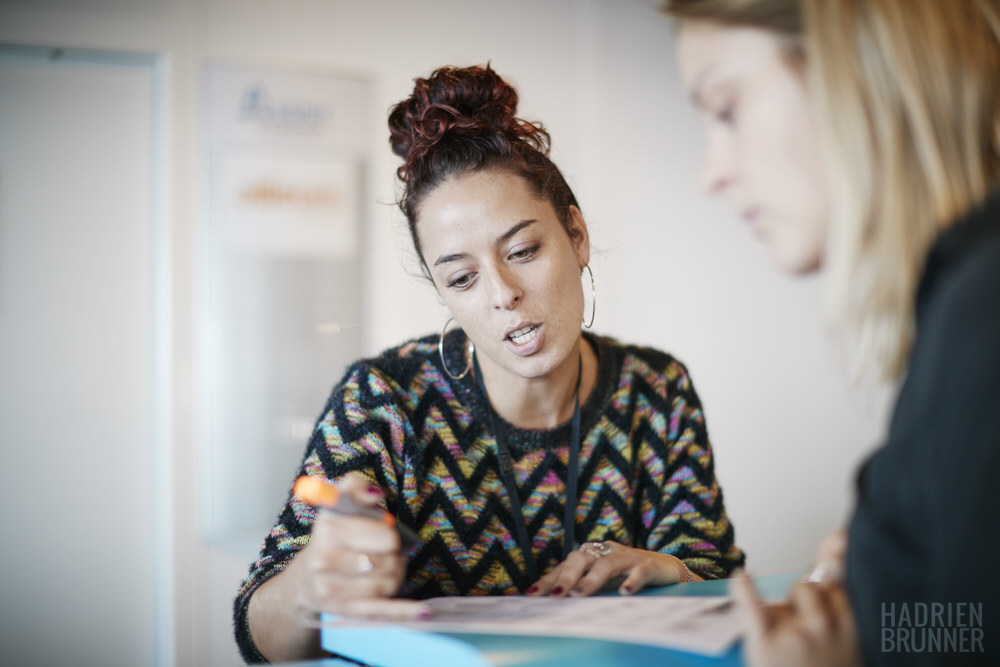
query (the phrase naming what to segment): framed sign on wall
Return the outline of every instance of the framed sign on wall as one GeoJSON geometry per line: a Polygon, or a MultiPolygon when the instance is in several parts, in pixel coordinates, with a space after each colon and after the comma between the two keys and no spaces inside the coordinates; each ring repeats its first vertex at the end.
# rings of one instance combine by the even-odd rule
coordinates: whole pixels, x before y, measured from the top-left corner
{"type": "Polygon", "coordinates": [[[207,194],[207,217],[201,238],[203,274],[200,323],[202,440],[205,462],[202,488],[206,534],[214,542],[257,543],[272,524],[283,503],[315,422],[335,381],[361,352],[361,251],[366,127],[370,121],[368,82],[329,74],[267,71],[212,64],[205,71],[207,194]]]}

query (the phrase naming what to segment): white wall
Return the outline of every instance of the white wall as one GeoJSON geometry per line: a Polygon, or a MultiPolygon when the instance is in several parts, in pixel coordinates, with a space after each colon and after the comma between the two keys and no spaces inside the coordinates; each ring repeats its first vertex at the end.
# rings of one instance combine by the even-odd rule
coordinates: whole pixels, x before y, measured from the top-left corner
{"type": "MultiPolygon", "coordinates": [[[[699,190],[700,131],[676,81],[670,23],[656,13],[656,0],[517,0],[501,3],[478,0],[144,0],[5,0],[0,3],[0,42],[151,52],[162,56],[168,69],[170,152],[173,305],[175,517],[179,664],[227,664],[236,662],[228,621],[230,601],[251,554],[206,545],[198,535],[198,408],[196,353],[199,225],[205,224],[198,197],[201,180],[198,73],[208,60],[368,75],[375,85],[374,107],[380,114],[409,93],[412,78],[443,64],[491,63],[519,87],[523,116],[542,120],[553,134],[553,155],[577,193],[598,251],[593,267],[599,287],[596,331],[670,350],[688,365],[704,403],[729,511],[752,573],[792,572],[805,568],[818,539],[841,522],[849,506],[851,473],[860,457],[877,441],[884,415],[884,398],[861,397],[849,389],[841,358],[823,330],[818,280],[792,281],[779,274],[725,205],[708,201],[699,190]]],[[[370,205],[366,227],[366,351],[372,353],[406,338],[438,330],[447,316],[431,288],[418,280],[402,218],[393,206],[395,160],[381,121],[371,129],[370,205]]]]}
{"type": "Polygon", "coordinates": [[[0,554],[1,643],[6,664],[59,664],[71,655],[78,665],[152,664],[160,635],[171,637],[173,583],[159,545],[169,546],[169,499],[161,505],[156,479],[169,455],[165,399],[169,396],[153,358],[165,331],[155,326],[162,304],[154,277],[168,256],[152,242],[162,223],[154,166],[159,137],[151,110],[157,73],[152,59],[75,57],[71,50],[56,58],[43,48],[34,52],[0,50],[0,358],[0,471],[0,524],[12,529],[0,554]],[[104,634],[113,625],[120,638],[110,652],[104,634]],[[93,169],[93,155],[101,155],[101,169],[93,169]],[[117,108],[113,116],[105,111],[110,100],[117,108]],[[57,146],[57,156],[40,146],[57,146]]]}

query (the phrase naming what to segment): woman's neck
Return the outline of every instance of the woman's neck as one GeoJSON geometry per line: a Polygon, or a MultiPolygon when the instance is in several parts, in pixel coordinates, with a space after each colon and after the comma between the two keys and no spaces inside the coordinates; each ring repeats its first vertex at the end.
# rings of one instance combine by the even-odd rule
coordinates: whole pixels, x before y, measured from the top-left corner
{"type": "Polygon", "coordinates": [[[483,378],[490,403],[498,415],[517,428],[529,430],[547,430],[564,423],[572,417],[574,409],[578,374],[579,378],[579,405],[584,404],[596,385],[597,371],[597,356],[590,342],[581,335],[580,342],[559,367],[543,378],[528,379],[516,377],[491,363],[480,361],[483,378]]]}

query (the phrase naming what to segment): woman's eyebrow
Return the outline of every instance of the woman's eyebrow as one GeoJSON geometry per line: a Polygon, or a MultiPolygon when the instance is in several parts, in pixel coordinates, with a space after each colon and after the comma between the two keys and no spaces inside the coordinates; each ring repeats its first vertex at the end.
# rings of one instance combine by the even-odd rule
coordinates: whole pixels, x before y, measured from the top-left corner
{"type": "Polygon", "coordinates": [[[526,219],[516,224],[500,236],[494,241],[494,245],[497,246],[508,240],[520,231],[528,226],[537,222],[537,219],[526,219]]]}
{"type": "Polygon", "coordinates": [[[459,260],[467,257],[467,253],[454,253],[456,254],[443,255],[436,259],[433,265],[436,266],[446,263],[459,260]]]}
{"type": "MultiPolygon", "coordinates": [[[[496,247],[508,240],[523,229],[537,222],[537,219],[527,219],[521,221],[513,226],[501,235],[493,242],[496,247]]],[[[435,260],[433,266],[437,266],[443,264],[463,259],[467,257],[468,253],[453,253],[455,254],[442,255],[435,260]]]]}

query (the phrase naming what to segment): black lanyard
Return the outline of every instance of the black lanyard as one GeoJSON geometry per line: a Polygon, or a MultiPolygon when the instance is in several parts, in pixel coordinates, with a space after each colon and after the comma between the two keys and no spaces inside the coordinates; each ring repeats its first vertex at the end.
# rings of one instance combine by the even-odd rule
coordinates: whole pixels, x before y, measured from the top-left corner
{"type": "MultiPolygon", "coordinates": [[[[509,498],[518,541],[525,562],[526,574],[529,584],[537,581],[536,564],[521,505],[521,501],[513,473],[513,460],[504,434],[498,426],[498,422],[482,378],[482,374],[475,351],[473,353],[473,361],[477,383],[482,390],[497,446],[497,452],[501,476],[509,498]]],[[[582,354],[578,364],[578,374],[574,396],[574,411],[571,424],[569,463],[567,474],[564,519],[563,556],[564,560],[575,547],[575,512],[576,508],[581,415],[579,400],[579,390],[582,374],[582,354]]]]}

